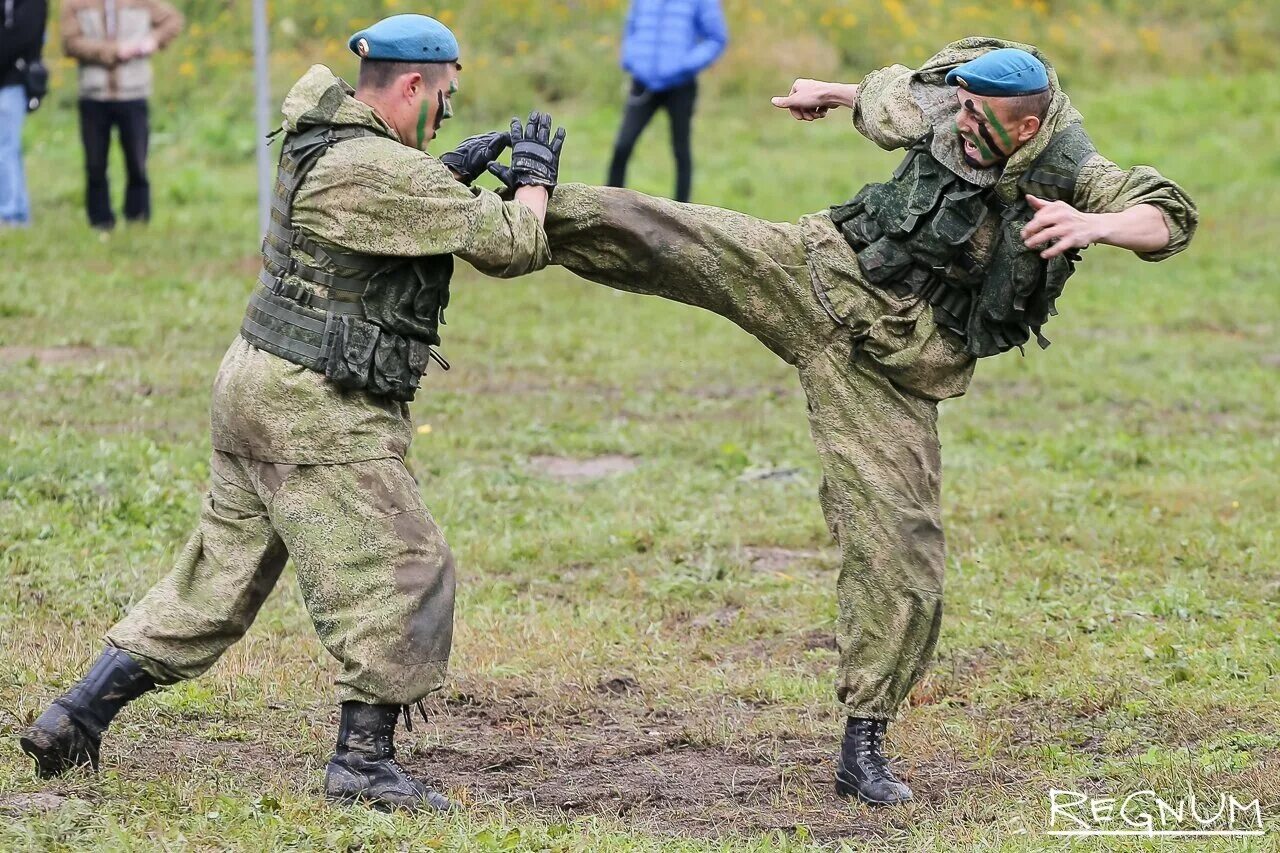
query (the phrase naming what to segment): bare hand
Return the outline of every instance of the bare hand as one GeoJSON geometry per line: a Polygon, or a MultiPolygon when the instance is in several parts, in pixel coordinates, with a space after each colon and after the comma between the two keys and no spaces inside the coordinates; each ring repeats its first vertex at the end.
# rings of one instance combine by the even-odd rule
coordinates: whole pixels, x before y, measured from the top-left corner
{"type": "Polygon", "coordinates": [[[1040,250],[1040,256],[1045,259],[1053,258],[1073,248],[1084,248],[1099,240],[1095,223],[1096,216],[1079,211],[1064,201],[1050,201],[1027,194],[1026,199],[1035,212],[1034,216],[1021,232],[1021,236],[1027,249],[1040,250]]]}
{"type": "Polygon", "coordinates": [[[793,117],[802,121],[811,121],[825,117],[830,108],[840,106],[852,106],[856,99],[857,87],[802,78],[795,80],[788,96],[774,97],[771,101],[775,107],[789,110],[793,117]]]}

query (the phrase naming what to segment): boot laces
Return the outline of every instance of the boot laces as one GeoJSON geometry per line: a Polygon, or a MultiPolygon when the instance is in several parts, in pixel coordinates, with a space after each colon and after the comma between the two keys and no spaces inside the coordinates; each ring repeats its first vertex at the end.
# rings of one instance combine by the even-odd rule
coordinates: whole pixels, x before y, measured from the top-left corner
{"type": "Polygon", "coordinates": [[[877,720],[859,720],[854,723],[852,734],[855,748],[877,771],[882,781],[899,782],[889,767],[889,760],[883,751],[884,739],[887,729],[887,724],[877,720]]]}

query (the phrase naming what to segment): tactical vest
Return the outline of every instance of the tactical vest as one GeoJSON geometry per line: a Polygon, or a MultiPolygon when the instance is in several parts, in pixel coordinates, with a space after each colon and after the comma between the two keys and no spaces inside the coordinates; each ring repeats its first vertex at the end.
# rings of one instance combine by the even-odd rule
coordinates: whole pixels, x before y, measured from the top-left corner
{"type": "Polygon", "coordinates": [[[1042,349],[1050,344],[1040,329],[1056,311],[1054,305],[1081,254],[1074,249],[1047,261],[1023,244],[1020,232],[1034,214],[1024,197],[1028,193],[1045,199],[1072,202],[1079,170],[1096,150],[1078,122],[1057,134],[1019,180],[1017,202],[1003,203],[992,187],[983,188],[958,177],[931,153],[932,132],[913,145],[889,182],[867,185],[851,202],[831,208],[831,217],[856,253],[860,269],[868,282],[901,299],[926,299],[932,306],[936,324],[960,337],[967,352],[979,358],[1023,346],[1034,332],[1042,349]],[[984,259],[976,258],[970,241],[991,219],[995,237],[984,259]]]}
{"type": "Polygon", "coordinates": [[[431,359],[448,369],[448,363],[432,348],[440,343],[439,330],[448,301],[453,265],[452,255],[407,259],[339,252],[321,246],[293,225],[292,213],[295,194],[313,165],[336,143],[380,134],[363,126],[316,126],[285,137],[280,157],[268,230],[262,245],[263,266],[242,323],[241,334],[251,345],[323,374],[339,388],[364,391],[402,401],[412,400],[431,359]],[[287,280],[294,277],[323,288],[323,295],[287,280]],[[342,272],[336,273],[319,268],[331,264],[342,272]],[[317,266],[299,256],[299,251],[315,260],[317,266]]]}

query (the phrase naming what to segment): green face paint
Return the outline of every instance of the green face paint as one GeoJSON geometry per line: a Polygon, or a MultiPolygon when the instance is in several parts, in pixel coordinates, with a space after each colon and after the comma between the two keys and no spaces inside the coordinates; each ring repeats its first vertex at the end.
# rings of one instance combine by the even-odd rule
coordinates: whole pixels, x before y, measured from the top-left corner
{"type": "Polygon", "coordinates": [[[428,117],[428,109],[425,99],[420,105],[419,115],[417,125],[417,148],[420,150],[425,150],[425,134],[428,117]]]}
{"type": "Polygon", "coordinates": [[[954,126],[957,134],[973,143],[978,149],[980,153],[985,160],[994,160],[998,158],[992,150],[987,146],[981,138],[971,133],[966,132],[960,129],[957,122],[954,126]]]}
{"type": "Polygon", "coordinates": [[[996,116],[989,103],[983,102],[983,109],[984,113],[993,127],[995,128],[1006,148],[1012,150],[1014,146],[1013,141],[1002,124],[996,116]]]}

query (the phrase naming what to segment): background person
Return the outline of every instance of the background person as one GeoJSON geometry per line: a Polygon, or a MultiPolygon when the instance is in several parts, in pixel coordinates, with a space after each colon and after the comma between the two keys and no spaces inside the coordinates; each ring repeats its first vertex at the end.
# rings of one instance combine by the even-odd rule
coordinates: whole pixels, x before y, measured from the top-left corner
{"type": "Polygon", "coordinates": [[[719,0],[632,0],[626,23],[622,46],[622,66],[632,77],[621,127],[615,142],[607,183],[616,187],[624,187],[627,165],[637,140],[658,109],[666,109],[670,120],[672,144],[676,163],[675,199],[689,201],[692,179],[691,126],[697,93],[697,75],[717,60],[727,46],[728,34],[719,0]]]}
{"type": "Polygon", "coordinates": [[[47,0],[2,0],[0,23],[0,226],[20,226],[31,221],[22,156],[21,140],[24,121],[28,108],[25,68],[39,61],[44,38],[48,9],[47,0]]]}
{"type": "Polygon", "coordinates": [[[149,136],[148,100],[152,93],[151,55],[168,45],[183,28],[183,16],[162,0],[65,0],[60,18],[64,52],[79,62],[79,105],[81,137],[85,155],[87,216],[92,227],[111,230],[116,222],[110,198],[107,169],[112,127],[118,129],[128,177],[123,209],[126,220],[143,223],[151,217],[150,190],[146,164],[149,136]]]}

